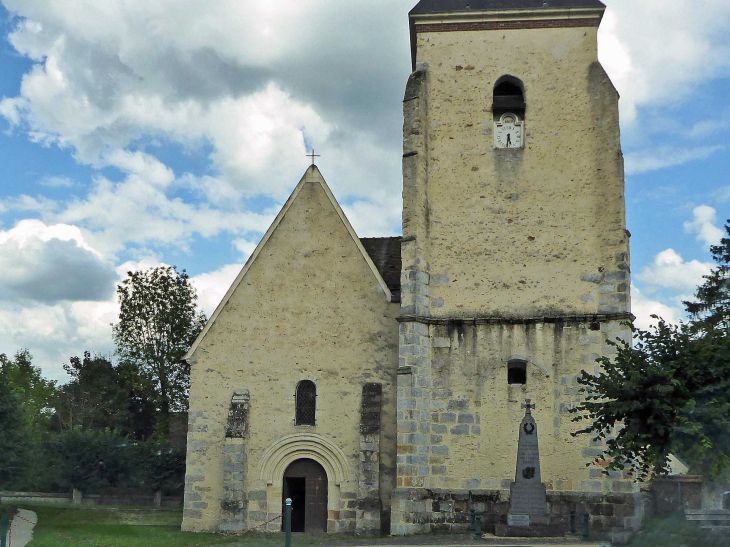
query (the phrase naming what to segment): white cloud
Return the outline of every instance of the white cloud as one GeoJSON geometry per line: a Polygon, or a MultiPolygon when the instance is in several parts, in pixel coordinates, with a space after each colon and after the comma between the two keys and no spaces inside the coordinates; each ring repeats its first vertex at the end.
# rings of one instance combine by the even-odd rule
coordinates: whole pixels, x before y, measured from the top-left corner
{"type": "Polygon", "coordinates": [[[221,179],[245,193],[284,198],[305,168],[305,141],[325,148],[328,165],[335,166],[347,196],[366,186],[397,191],[399,158],[397,154],[400,120],[399,100],[388,100],[401,94],[409,69],[408,33],[403,19],[414,0],[373,0],[364,13],[360,5],[333,0],[303,0],[284,9],[269,2],[222,0],[207,7],[202,17],[198,1],[184,0],[109,1],[102,6],[90,1],[1,0],[12,14],[20,16],[8,40],[19,52],[37,62],[23,78],[19,96],[0,101],[0,112],[12,125],[26,130],[35,141],[74,149],[77,159],[100,168],[115,162],[108,152],[123,149],[143,137],[162,137],[196,150],[204,145],[221,179]],[[361,165],[384,165],[375,179],[361,165]],[[372,40],[372,28],[379,28],[379,40],[372,40]],[[394,49],[403,53],[393,62],[394,49]],[[312,71],[312,59],[322,69],[312,71]]]}
{"type": "Polygon", "coordinates": [[[258,243],[249,240],[243,239],[238,239],[233,242],[234,246],[241,254],[243,259],[248,259],[255,249],[258,243]]]}
{"type": "Polygon", "coordinates": [[[656,300],[652,300],[648,298],[634,285],[631,290],[632,312],[636,316],[635,324],[639,329],[647,330],[652,325],[656,325],[658,321],[650,316],[655,315],[662,318],[669,323],[676,324],[685,316],[682,308],[667,305],[656,300]]]}
{"type": "Polygon", "coordinates": [[[76,184],[71,178],[63,176],[46,176],[39,181],[39,184],[42,186],[54,188],[70,188],[76,186],[76,184]]]}
{"type": "Polygon", "coordinates": [[[88,245],[79,229],[74,226],[60,224],[49,226],[38,220],[23,220],[12,229],[0,233],[0,299],[9,302],[23,302],[34,301],[51,304],[63,301],[96,301],[108,299],[112,293],[117,276],[111,264],[101,259],[100,254],[88,245]]]}
{"type": "Polygon", "coordinates": [[[130,181],[133,182],[139,178],[145,182],[157,187],[165,187],[172,183],[175,179],[175,175],[171,169],[163,164],[156,158],[148,154],[141,152],[130,152],[125,150],[117,149],[107,155],[105,164],[116,167],[130,174],[130,181]]]}
{"type": "Polygon", "coordinates": [[[668,249],[656,255],[653,263],[636,276],[637,279],[651,285],[679,291],[693,293],[703,281],[703,276],[709,274],[714,264],[704,263],[696,260],[686,261],[673,249],[668,249]]]}
{"type": "Polygon", "coordinates": [[[343,210],[359,237],[382,237],[395,235],[401,232],[402,212],[402,200],[400,195],[390,196],[381,195],[372,200],[358,200],[349,205],[343,206],[343,210]]]}
{"type": "Polygon", "coordinates": [[[693,220],[684,223],[684,228],[686,232],[695,234],[697,240],[709,245],[717,245],[724,234],[722,230],[715,225],[717,221],[716,210],[708,205],[700,205],[693,210],[693,220]]]}
{"type": "Polygon", "coordinates": [[[114,348],[111,338],[110,323],[116,320],[118,315],[118,307],[114,299],[100,302],[62,302],[54,305],[30,304],[22,307],[0,306],[0,351],[12,353],[22,348],[28,348],[34,356],[34,363],[42,367],[43,373],[47,378],[65,381],[68,379],[61,365],[68,362],[69,357],[82,354],[84,350],[106,354],[113,354],[114,348]]]}
{"type": "MultiPolygon", "coordinates": [[[[212,207],[205,203],[198,204],[188,203],[173,195],[176,183],[174,173],[157,159],[147,154],[119,151],[108,154],[109,161],[127,172],[127,176],[117,183],[101,176],[94,179],[92,189],[85,199],[76,199],[58,207],[58,212],[46,214],[45,218],[51,221],[77,225],[83,228],[85,238],[107,255],[111,256],[125,248],[129,243],[185,246],[195,233],[209,238],[225,231],[237,234],[263,231],[271,221],[271,215],[254,213],[233,206],[223,210],[212,207]]],[[[187,182],[183,181],[179,185],[186,186],[187,182]]]]}
{"type": "Polygon", "coordinates": [[[607,0],[608,9],[599,33],[599,57],[621,94],[621,112],[623,122],[631,124],[636,118],[636,106],[676,105],[694,92],[700,83],[730,74],[730,42],[727,35],[727,29],[730,22],[730,4],[725,0],[704,0],[700,2],[689,0],[607,0]]]}
{"type": "Polygon", "coordinates": [[[712,195],[718,202],[723,203],[730,201],[730,185],[724,186],[715,191],[712,195]]]}
{"type": "Polygon", "coordinates": [[[201,274],[190,279],[191,283],[195,286],[198,296],[198,304],[209,318],[223,298],[242,268],[244,264],[231,264],[213,272],[201,274]]]}
{"type": "Polygon", "coordinates": [[[692,126],[686,136],[693,139],[699,139],[714,138],[720,132],[730,128],[730,117],[727,112],[722,117],[698,121],[692,126]]]}
{"type": "Polygon", "coordinates": [[[660,169],[682,165],[694,161],[703,160],[708,158],[713,154],[726,148],[722,145],[714,145],[701,147],[685,148],[666,146],[662,146],[657,148],[644,150],[639,152],[626,154],[625,159],[625,169],[627,175],[639,174],[660,169]]]}
{"type": "Polygon", "coordinates": [[[28,212],[50,213],[57,208],[57,202],[39,195],[36,199],[27,195],[21,195],[19,196],[5,199],[0,205],[2,205],[4,210],[8,210],[28,212]]]}

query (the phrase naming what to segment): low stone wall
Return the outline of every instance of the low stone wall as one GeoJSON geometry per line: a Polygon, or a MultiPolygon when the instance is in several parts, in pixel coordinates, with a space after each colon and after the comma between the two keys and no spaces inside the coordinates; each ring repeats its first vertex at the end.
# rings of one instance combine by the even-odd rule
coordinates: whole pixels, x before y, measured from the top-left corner
{"type": "MultiPolygon", "coordinates": [[[[401,488],[396,490],[394,508],[407,524],[416,524],[417,533],[437,532],[464,533],[470,529],[470,511],[474,509],[482,513],[482,531],[493,533],[496,524],[507,524],[507,514],[509,510],[509,490],[476,490],[466,491],[427,489],[409,489],[401,488]]],[[[632,493],[601,493],[566,491],[547,491],[547,500],[551,523],[562,527],[567,534],[570,530],[570,514],[575,511],[577,532],[582,533],[583,514],[589,513],[591,538],[608,539],[617,543],[628,541],[629,535],[639,526],[641,515],[640,495],[632,493]]],[[[399,534],[395,526],[392,533],[399,534]]]]}
{"type": "MultiPolygon", "coordinates": [[[[147,496],[129,495],[125,496],[97,494],[81,495],[80,503],[89,505],[114,506],[151,506],[174,507],[182,507],[183,501],[182,497],[162,496],[159,505],[155,503],[155,496],[151,495],[147,496]]],[[[55,504],[67,504],[73,502],[73,497],[71,493],[61,494],[26,492],[0,492],[0,503],[32,503],[55,504]]]]}
{"type": "Polygon", "coordinates": [[[72,499],[71,493],[65,494],[36,493],[32,492],[0,492],[0,503],[10,504],[17,503],[37,503],[52,504],[56,503],[60,504],[71,503],[72,499]]]}

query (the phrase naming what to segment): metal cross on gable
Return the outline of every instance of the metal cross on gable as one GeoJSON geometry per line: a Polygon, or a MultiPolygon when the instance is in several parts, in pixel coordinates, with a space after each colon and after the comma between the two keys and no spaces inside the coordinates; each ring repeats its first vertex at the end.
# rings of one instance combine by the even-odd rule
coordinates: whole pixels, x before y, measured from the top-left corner
{"type": "Polygon", "coordinates": [[[526,402],[521,404],[521,408],[526,409],[528,414],[532,413],[531,412],[531,409],[536,409],[536,405],[535,404],[531,404],[531,399],[526,399],[526,402]]]}
{"type": "Polygon", "coordinates": [[[312,154],[307,154],[308,157],[311,157],[312,162],[312,166],[316,165],[315,164],[315,157],[321,157],[321,155],[316,155],[314,149],[313,149],[311,153],[312,154]]]}

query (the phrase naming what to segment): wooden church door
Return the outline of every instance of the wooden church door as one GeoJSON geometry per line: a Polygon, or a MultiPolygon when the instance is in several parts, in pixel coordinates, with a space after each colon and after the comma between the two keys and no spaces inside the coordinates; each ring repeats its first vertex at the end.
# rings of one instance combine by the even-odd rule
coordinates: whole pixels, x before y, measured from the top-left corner
{"type": "Polygon", "coordinates": [[[292,532],[327,532],[327,496],[328,482],[325,470],[319,463],[309,459],[299,459],[289,465],[284,473],[283,498],[282,507],[287,497],[292,499],[292,532]]]}

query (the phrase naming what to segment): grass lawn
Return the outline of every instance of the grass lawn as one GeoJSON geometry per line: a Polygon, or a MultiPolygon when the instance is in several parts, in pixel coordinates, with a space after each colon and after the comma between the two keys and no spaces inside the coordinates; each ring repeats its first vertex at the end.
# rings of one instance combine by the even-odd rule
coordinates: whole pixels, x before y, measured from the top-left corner
{"type": "MultiPolygon", "coordinates": [[[[232,547],[284,547],[284,534],[249,533],[242,536],[226,536],[214,534],[190,533],[181,532],[179,528],[182,517],[182,510],[135,509],[127,507],[116,508],[87,506],[24,504],[19,507],[33,511],[38,515],[38,524],[35,528],[33,540],[27,547],[210,547],[227,544],[232,547]]],[[[711,534],[678,516],[667,519],[650,519],[645,522],[642,531],[633,537],[629,547],[730,547],[730,538],[711,534]]],[[[352,536],[336,534],[319,535],[293,534],[293,547],[312,547],[344,539],[344,545],[352,542],[352,536]]]]}
{"type": "Polygon", "coordinates": [[[33,505],[22,503],[18,507],[34,511],[38,516],[38,523],[34,530],[33,539],[27,547],[70,547],[74,546],[105,547],[188,547],[208,545],[221,545],[233,543],[236,539],[210,534],[196,534],[179,532],[179,527],[182,516],[181,511],[160,511],[138,510],[126,508],[99,508],[67,506],[33,505]]]}
{"type": "MultiPolygon", "coordinates": [[[[214,534],[180,532],[182,510],[135,509],[126,507],[111,508],[107,507],[32,504],[22,503],[18,507],[34,511],[38,516],[38,523],[34,530],[33,539],[27,547],[204,547],[222,545],[234,547],[284,547],[284,536],[280,534],[249,533],[243,536],[226,536],[214,534]]],[[[321,535],[294,534],[292,547],[321,545],[324,539],[330,541],[338,539],[337,534],[321,535]]],[[[340,540],[348,536],[339,536],[340,540]]]]}

